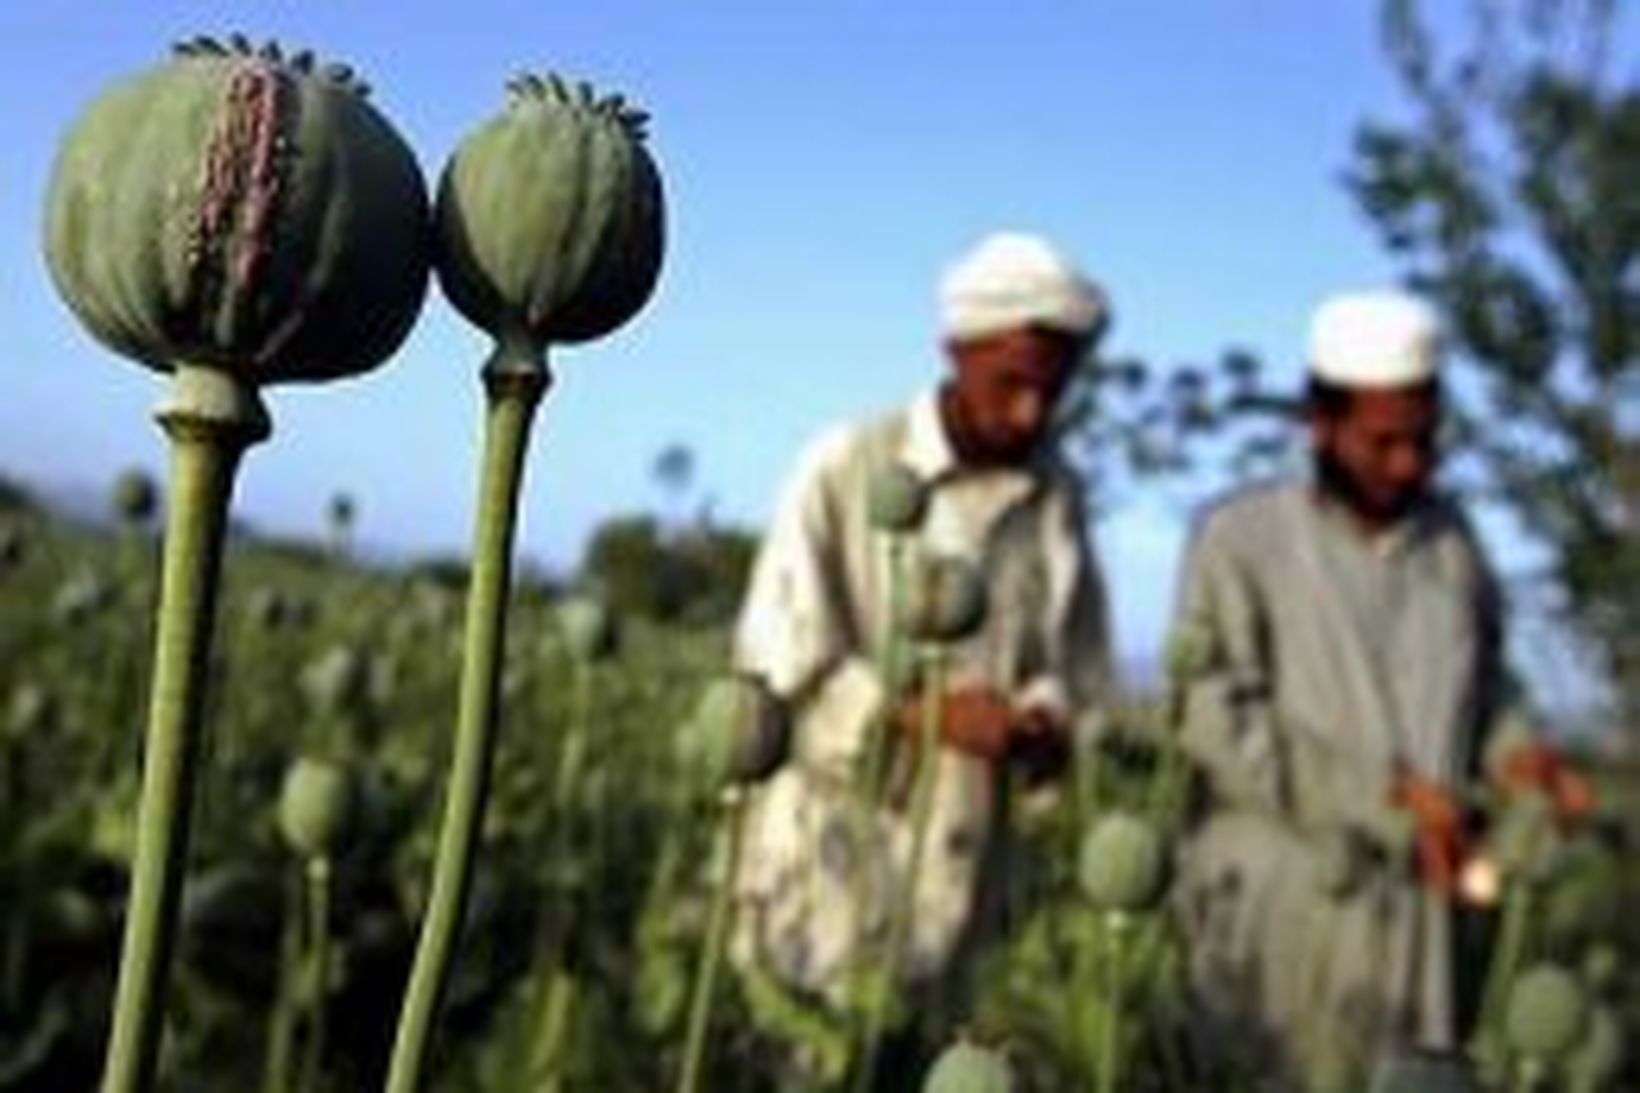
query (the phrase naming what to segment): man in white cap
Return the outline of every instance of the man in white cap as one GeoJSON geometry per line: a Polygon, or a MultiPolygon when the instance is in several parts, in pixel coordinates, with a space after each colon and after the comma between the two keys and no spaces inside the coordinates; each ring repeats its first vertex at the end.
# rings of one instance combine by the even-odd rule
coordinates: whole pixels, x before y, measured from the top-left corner
{"type": "MultiPolygon", "coordinates": [[[[912,549],[963,556],[981,568],[990,604],[982,630],[952,648],[930,822],[899,985],[961,1013],[953,981],[999,918],[997,804],[1004,770],[1022,765],[1043,776],[1063,767],[1072,719],[1102,697],[1109,649],[1102,579],[1089,544],[1079,482],[1056,455],[1050,427],[1059,398],[1107,322],[1106,296],[1041,239],[1010,233],[991,236],[948,271],[939,290],[950,378],[897,412],[826,431],[803,455],[783,492],[754,568],[735,639],[736,665],[761,676],[794,710],[795,742],[792,762],[752,796],[739,875],[735,958],[742,967],[825,1010],[842,1011],[858,972],[881,960],[894,907],[908,897],[912,810],[892,792],[859,824],[861,763],[880,731],[911,753],[919,693],[902,694],[894,709],[879,664],[890,629],[886,534],[873,523],[869,495],[885,469],[897,464],[921,483],[927,498],[912,549]]],[[[913,1088],[920,1080],[902,1054],[877,1074],[882,1088],[913,1088]]]]}
{"type": "Polygon", "coordinates": [[[1440,333],[1431,309],[1407,294],[1379,292],[1336,296],[1316,311],[1310,337],[1307,415],[1314,471],[1307,481],[1255,486],[1200,514],[1183,572],[1176,620],[1212,652],[1187,687],[1184,744],[1208,776],[1211,809],[1188,843],[1178,893],[1192,943],[1204,1043],[1240,1052],[1273,1089],[1363,1089],[1379,1059],[1416,1049],[1452,1049],[1467,991],[1454,951],[1454,898],[1465,847],[1456,790],[1470,778],[1501,699],[1499,592],[1470,529],[1456,507],[1433,488],[1440,412],[1440,333]]]}

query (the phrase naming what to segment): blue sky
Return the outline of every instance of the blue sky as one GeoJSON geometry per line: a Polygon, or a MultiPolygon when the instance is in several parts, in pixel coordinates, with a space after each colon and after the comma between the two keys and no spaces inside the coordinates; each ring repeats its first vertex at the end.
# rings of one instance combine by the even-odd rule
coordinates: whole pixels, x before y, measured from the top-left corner
{"type": "MultiPolygon", "coordinates": [[[[649,464],[661,445],[680,441],[697,453],[697,490],[715,495],[719,517],[758,525],[798,447],[827,422],[892,406],[940,376],[933,288],[941,269],[988,230],[1013,227],[1047,234],[1108,286],[1117,312],[1109,347],[1163,361],[1208,358],[1232,343],[1256,350],[1292,383],[1310,309],[1330,291],[1388,282],[1393,274],[1339,183],[1353,126],[1367,115],[1394,116],[1398,99],[1376,43],[1377,4],[1366,0],[1044,0],[933,2],[870,0],[604,0],[570,3],[204,3],[62,0],[8,4],[0,13],[0,142],[9,164],[0,192],[0,313],[10,348],[0,369],[0,469],[32,481],[96,489],[128,464],[163,469],[163,441],[148,417],[161,381],[95,345],[55,297],[39,254],[40,209],[56,140],[108,82],[158,62],[177,36],[240,30],[354,64],[433,178],[463,134],[501,107],[503,82],[518,71],[554,69],[625,94],[652,112],[652,146],[667,185],[671,238],[659,292],[635,322],[607,340],[561,352],[530,458],[521,550],[558,569],[573,563],[588,529],[610,513],[662,504],[649,464]]],[[[317,529],[332,491],[355,494],[365,542],[409,552],[466,550],[478,435],[478,373],[487,345],[433,290],[412,337],[388,366],[351,382],[274,390],[275,436],[245,461],[235,511],[257,525],[293,534],[317,529]]],[[[1130,657],[1155,647],[1171,595],[1184,514],[1176,499],[1142,495],[1096,529],[1114,593],[1119,643],[1130,657]]]]}

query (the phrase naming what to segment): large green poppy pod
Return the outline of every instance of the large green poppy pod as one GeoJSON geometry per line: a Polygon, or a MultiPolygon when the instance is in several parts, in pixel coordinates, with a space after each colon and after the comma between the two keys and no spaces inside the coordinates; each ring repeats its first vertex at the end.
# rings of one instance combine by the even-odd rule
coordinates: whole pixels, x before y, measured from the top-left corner
{"type": "Polygon", "coordinates": [[[954,555],[920,554],[913,556],[907,573],[906,587],[898,605],[899,615],[897,622],[901,631],[913,640],[931,643],[952,643],[974,635],[984,623],[988,606],[987,591],[983,575],[972,562],[954,555]]]}
{"type": "Polygon", "coordinates": [[[923,518],[928,504],[928,486],[911,468],[897,462],[893,462],[876,469],[867,480],[867,510],[870,523],[877,530],[892,534],[907,534],[916,530],[923,518]]]}
{"type": "Polygon", "coordinates": [[[922,1088],[924,1093],[1011,1093],[1016,1088],[1013,1072],[1006,1058],[1000,1051],[966,1040],[961,1040],[944,1049],[929,1072],[922,1088]]]}
{"type": "Polygon", "coordinates": [[[664,246],[663,192],[659,173],[645,145],[645,115],[616,96],[600,99],[585,82],[572,86],[556,75],[522,75],[509,83],[506,108],[463,141],[443,170],[436,201],[437,273],[442,290],[457,310],[509,348],[534,358],[550,343],[574,343],[600,337],[625,323],[649,300],[658,278],[664,246]]]}
{"type": "Polygon", "coordinates": [[[60,146],[47,201],[45,253],[57,289],[94,336],[115,351],[164,372],[183,364],[217,369],[249,385],[330,378],[364,372],[385,360],[406,337],[425,296],[430,258],[429,205],[425,183],[410,148],[366,98],[367,88],[343,65],[318,65],[307,51],[285,57],[272,42],[257,50],[237,35],[226,46],[206,37],[180,43],[169,61],[112,87],[80,116],[60,146]]]}
{"type": "Polygon", "coordinates": [[[292,850],[306,859],[333,856],[340,847],[351,821],[354,801],[352,782],[345,768],[330,762],[304,757],[296,760],[287,771],[279,800],[277,817],[280,833],[292,850]]]}
{"type": "Polygon", "coordinates": [[[1586,992],[1574,974],[1558,964],[1544,963],[1521,972],[1510,988],[1505,1016],[1505,1032],[1510,1047],[1517,1055],[1550,1064],[1558,1062],[1574,1049],[1584,1035],[1588,1023],[1590,1006],[1586,992]]]}
{"type": "Polygon", "coordinates": [[[691,718],[685,724],[678,743],[684,764],[710,785],[761,781],[774,772],[786,758],[790,733],[788,710],[758,677],[744,673],[732,673],[713,679],[706,687],[691,718]]]}
{"type": "Polygon", "coordinates": [[[1154,825],[1137,816],[1124,813],[1111,813],[1097,820],[1087,832],[1080,849],[1078,878],[1084,895],[1100,910],[1131,913],[1151,909],[1159,903],[1165,891],[1168,879],[1167,849],[1163,837],[1154,825]]]}

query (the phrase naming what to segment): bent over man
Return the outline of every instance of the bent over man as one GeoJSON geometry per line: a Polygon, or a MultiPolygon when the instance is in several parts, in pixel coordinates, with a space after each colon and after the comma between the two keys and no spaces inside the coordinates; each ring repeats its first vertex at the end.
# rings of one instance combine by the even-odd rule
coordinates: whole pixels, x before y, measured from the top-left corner
{"type": "Polygon", "coordinates": [[[1211,637],[1212,662],[1188,689],[1184,745],[1209,775],[1213,810],[1188,844],[1179,893],[1194,948],[1196,992],[1208,1044],[1251,1050],[1271,1089],[1363,1088],[1372,1060],[1400,1050],[1455,1047],[1454,893],[1462,850],[1455,791],[1475,773],[1500,693],[1500,599],[1485,560],[1460,510],[1433,488],[1441,401],[1438,324],[1425,304],[1396,292],[1335,297],[1317,311],[1311,328],[1307,412],[1314,471],[1307,480],[1259,486],[1222,501],[1200,516],[1188,554],[1178,606],[1179,624],[1211,637]]]}
{"type": "Polygon", "coordinates": [[[739,876],[736,956],[824,1006],[842,1003],[853,972],[880,960],[892,907],[915,890],[907,952],[895,975],[902,986],[950,1000],[959,971],[996,921],[1000,833],[996,823],[999,776],[1007,763],[1064,754],[1072,717],[1102,697],[1108,650],[1104,586],[1089,544],[1079,484],[1054,451],[1050,426],[1063,391],[1107,321],[1105,294],[1042,240],[1018,233],[989,237],[947,272],[941,287],[944,346],[952,370],[944,383],[893,413],[832,429],[811,445],[788,480],[756,563],[734,642],[738,666],[760,675],[794,710],[794,756],[789,766],[753,794],[739,876]],[[911,471],[927,490],[926,510],[911,548],[963,556],[980,568],[991,606],[981,630],[952,648],[925,853],[917,878],[908,877],[913,831],[904,799],[887,793],[859,837],[857,772],[876,731],[910,742],[918,693],[886,709],[890,687],[877,668],[890,628],[885,537],[871,525],[867,502],[873,477],[894,463],[911,471]]]}

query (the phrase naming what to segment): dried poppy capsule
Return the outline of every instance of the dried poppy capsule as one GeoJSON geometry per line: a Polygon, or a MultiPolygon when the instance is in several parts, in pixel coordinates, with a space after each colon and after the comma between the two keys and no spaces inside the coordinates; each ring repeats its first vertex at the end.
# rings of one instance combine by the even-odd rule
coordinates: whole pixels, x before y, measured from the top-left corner
{"type": "Polygon", "coordinates": [[[923,1093],[1012,1093],[1015,1087],[1013,1072],[1003,1052],[964,1039],[952,1044],[943,1051],[929,1072],[923,1086],[923,1093]]]}
{"type": "Polygon", "coordinates": [[[1095,907],[1103,911],[1132,913],[1155,908],[1164,893],[1168,878],[1167,850],[1162,836],[1152,824],[1137,816],[1124,813],[1111,813],[1096,821],[1084,837],[1079,858],[1079,880],[1082,891],[1095,907]]]}
{"type": "Polygon", "coordinates": [[[1504,1022],[1506,1036],[1511,1049],[1520,1056],[1546,1064],[1558,1063],[1573,1050],[1585,1032],[1589,1019],[1589,1001],[1582,986],[1571,972],[1556,964],[1544,963],[1523,971],[1510,988],[1504,1022]]]}
{"type": "Polygon", "coordinates": [[[351,820],[353,797],[351,781],[345,768],[335,763],[304,757],[296,760],[287,771],[280,794],[277,817],[280,833],[292,850],[305,859],[332,858],[341,847],[351,820]]]}
{"type": "Polygon", "coordinates": [[[916,530],[923,520],[928,502],[928,487],[916,473],[901,463],[893,462],[877,469],[870,475],[867,485],[867,511],[870,524],[879,531],[894,534],[907,534],[916,530]]]}

